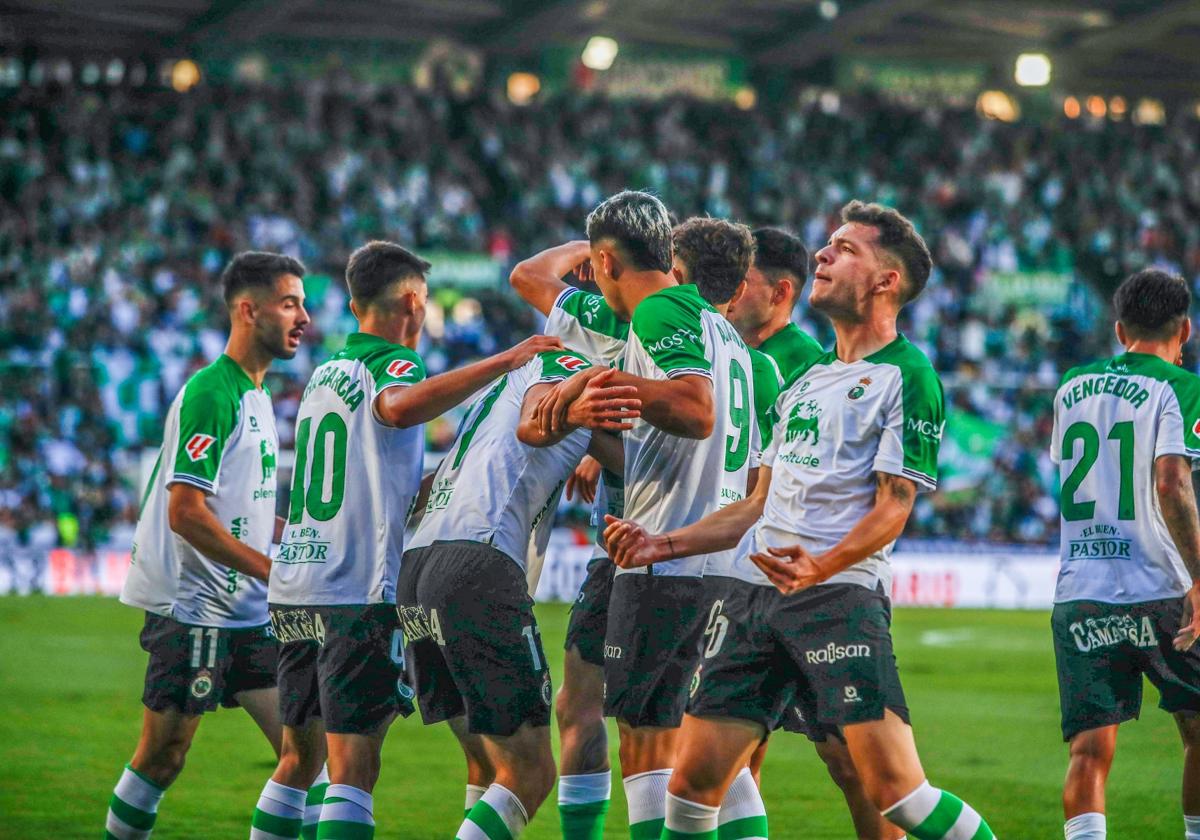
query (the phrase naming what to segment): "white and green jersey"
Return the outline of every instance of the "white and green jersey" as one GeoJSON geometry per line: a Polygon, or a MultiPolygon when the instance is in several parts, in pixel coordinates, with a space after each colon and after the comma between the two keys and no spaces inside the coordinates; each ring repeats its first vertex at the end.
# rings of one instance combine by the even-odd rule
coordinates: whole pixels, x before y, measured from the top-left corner
{"type": "Polygon", "coordinates": [[[170,529],[168,521],[169,486],[180,483],[196,486],[207,494],[206,503],[220,523],[236,538],[265,555],[270,549],[275,521],[277,437],[270,394],[266,387],[256,387],[245,371],[225,354],[187,380],[167,412],[162,446],[145,494],[133,542],[130,570],[121,594],[121,602],[189,624],[230,628],[262,625],[268,621],[265,584],[208,559],[170,529]]]}
{"type": "Polygon", "coordinates": [[[400,429],[383,425],[374,414],[374,400],[384,389],[411,386],[427,377],[422,359],[411,349],[362,332],[348,336],[345,347],[315,369],[305,389],[297,415],[295,459],[287,525],[270,575],[269,596],[271,604],[304,606],[394,603],[396,582],[404,546],[405,523],[421,484],[424,450],[423,425],[400,429]]]}
{"type": "MultiPolygon", "coordinates": [[[[645,298],[635,310],[622,367],[627,373],[647,379],[664,380],[689,375],[708,377],[713,385],[715,421],[710,437],[700,440],[675,436],[639,418],[623,436],[625,460],[625,516],[654,533],[662,533],[695,521],[744,496],[755,434],[751,355],[732,325],[702,298],[695,284],[665,288],[645,298]]],[[[711,557],[701,555],[655,564],[653,575],[701,576],[711,557]]],[[[629,570],[617,569],[617,574],[650,573],[648,568],[629,570]]],[[[711,556],[714,563],[722,562],[718,555],[711,556]]]]}
{"type": "Polygon", "coordinates": [[[592,365],[583,355],[570,351],[545,351],[517,370],[501,378],[470,407],[454,443],[437,470],[424,515],[411,540],[409,548],[426,547],[438,541],[465,540],[488,544],[509,557],[525,571],[529,545],[540,555],[546,550],[555,512],[565,483],[589,447],[591,431],[576,429],[552,447],[529,447],[515,437],[526,392],[534,385],[560,381],[592,365]]]}
{"type": "Polygon", "coordinates": [[[1192,460],[1200,458],[1200,378],[1153,355],[1131,352],[1067,371],[1055,396],[1051,459],[1061,467],[1061,563],[1054,602],[1088,600],[1124,604],[1182,596],[1192,583],[1163,519],[1155,487],[1154,462],[1163,455],[1180,455],[1192,460]]]}
{"type": "MultiPolygon", "coordinates": [[[[815,555],[834,547],[874,507],[878,472],[912,479],[921,491],[936,489],[937,458],[944,425],[945,412],[942,385],[926,356],[900,335],[892,343],[864,359],[848,364],[837,359],[836,350],[823,354],[782,393],[776,405],[778,419],[762,464],[772,469],[770,491],[761,517],[739,543],[733,575],[754,584],[771,585],[748,556],[775,547],[799,544],[815,555]]],[[[890,544],[873,555],[828,579],[825,583],[855,583],[873,589],[879,584],[890,590],[890,544]]]]}
{"type": "MultiPolygon", "coordinates": [[[[587,357],[594,365],[609,366],[616,364],[624,352],[629,332],[629,323],[619,319],[601,295],[569,287],[562,292],[556,300],[546,322],[545,334],[560,337],[565,345],[587,357]]],[[[624,510],[623,477],[604,468],[597,488],[592,525],[597,528],[596,547],[592,557],[607,556],[607,551],[603,544],[604,514],[621,518],[624,510]]]]}

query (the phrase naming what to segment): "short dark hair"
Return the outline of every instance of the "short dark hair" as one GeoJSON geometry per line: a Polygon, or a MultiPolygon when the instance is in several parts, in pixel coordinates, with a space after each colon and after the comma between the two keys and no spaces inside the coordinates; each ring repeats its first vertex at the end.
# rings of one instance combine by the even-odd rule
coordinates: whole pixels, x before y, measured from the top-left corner
{"type": "Polygon", "coordinates": [[[676,256],[686,266],[687,281],[696,285],[700,293],[710,304],[717,305],[728,303],[745,277],[755,253],[755,241],[749,228],[742,224],[712,218],[694,217],[683,222],[674,229],[672,239],[676,256]]]}
{"type": "Polygon", "coordinates": [[[1186,280],[1182,277],[1162,270],[1146,269],[1133,274],[1121,283],[1113,297],[1113,305],[1117,318],[1130,338],[1152,340],[1168,338],[1178,328],[1182,320],[1188,316],[1191,302],[1191,294],[1186,280]]]}
{"type": "Polygon", "coordinates": [[[364,306],[371,306],[392,283],[412,278],[424,281],[431,264],[400,245],[379,240],[369,242],[351,253],[346,270],[346,278],[352,299],[364,306]]]}
{"type": "Polygon", "coordinates": [[[586,223],[587,236],[592,244],[607,238],[615,240],[635,270],[655,270],[665,273],[670,271],[672,260],[672,227],[667,209],[658,198],[646,192],[626,190],[609,197],[588,215],[586,223]]]}
{"type": "Polygon", "coordinates": [[[761,271],[771,286],[777,285],[780,280],[789,275],[793,280],[793,302],[797,299],[807,279],[809,268],[809,253],[802,240],[788,231],[772,227],[760,227],[753,231],[755,246],[754,266],[761,271]]]}
{"type": "Polygon", "coordinates": [[[878,245],[901,263],[904,283],[901,295],[901,303],[906,304],[920,295],[928,280],[932,267],[932,258],[926,243],[908,219],[894,209],[875,203],[868,204],[854,199],[842,208],[841,215],[843,223],[857,223],[875,227],[878,231],[878,245]]]}
{"type": "Polygon", "coordinates": [[[227,306],[232,304],[236,297],[244,291],[251,290],[271,289],[276,281],[282,275],[291,274],[302,278],[306,272],[305,266],[298,260],[283,254],[255,251],[248,251],[236,254],[221,274],[221,282],[223,289],[223,296],[227,306]]]}

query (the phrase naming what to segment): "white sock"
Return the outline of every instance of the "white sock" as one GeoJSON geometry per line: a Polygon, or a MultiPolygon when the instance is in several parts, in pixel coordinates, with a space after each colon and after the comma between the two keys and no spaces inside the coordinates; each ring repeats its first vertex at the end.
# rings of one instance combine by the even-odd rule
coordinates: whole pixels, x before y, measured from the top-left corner
{"type": "Polygon", "coordinates": [[[661,822],[665,817],[667,788],[672,769],[666,768],[644,772],[624,778],[623,782],[628,808],[629,823],[631,827],[648,822],[661,822]]]}
{"type": "Polygon", "coordinates": [[[558,804],[562,805],[577,804],[583,804],[609,800],[611,795],[611,771],[604,771],[599,773],[561,776],[558,783],[558,804]]]}
{"type": "Polygon", "coordinates": [[[464,810],[464,815],[481,799],[487,788],[483,786],[471,784],[467,784],[465,789],[464,810]]]}
{"type": "Polygon", "coordinates": [[[1081,814],[1066,821],[1064,828],[1065,840],[1106,840],[1106,816],[1102,813],[1090,812],[1081,814]]]}
{"type": "Polygon", "coordinates": [[[327,764],[323,764],[320,772],[309,788],[306,799],[302,827],[302,838],[315,838],[317,825],[319,820],[324,797],[330,782],[327,764]]]}
{"type": "Polygon", "coordinates": [[[269,779],[266,783],[259,797],[252,820],[250,840],[277,840],[277,838],[298,838],[302,827],[307,791],[286,786],[269,779]]]}
{"type": "Polygon", "coordinates": [[[109,833],[120,840],[145,840],[150,837],[156,817],[157,807],[166,791],[127,765],[126,766],[112,794],[106,820],[106,828],[109,833]]]}
{"type": "Polygon", "coordinates": [[[1184,815],[1185,829],[1185,840],[1200,840],[1200,816],[1190,816],[1184,815]]]}
{"type": "Polygon", "coordinates": [[[995,837],[978,812],[952,794],[934,787],[925,780],[920,786],[883,812],[883,816],[919,840],[991,840],[995,837]]]}
{"type": "Polygon", "coordinates": [[[719,806],[709,806],[683,799],[668,792],[665,797],[665,828],[686,835],[700,835],[715,832],[718,826],[719,806]]]}
{"type": "Polygon", "coordinates": [[[721,803],[718,822],[721,827],[721,836],[730,840],[767,840],[767,823],[765,807],[758,787],[749,768],[743,768],[734,779],[721,803]]]}
{"type": "Polygon", "coordinates": [[[504,786],[493,783],[473,807],[471,812],[461,825],[456,835],[457,840],[501,840],[488,832],[488,821],[482,817],[498,817],[503,824],[509,837],[514,838],[518,837],[528,823],[528,816],[523,805],[515,795],[504,786]],[[479,818],[478,823],[472,816],[479,818]]]}
{"type": "Polygon", "coordinates": [[[322,806],[320,823],[336,821],[359,823],[374,826],[373,813],[373,799],[371,794],[354,786],[339,784],[330,784],[326,791],[326,796],[322,806]]]}

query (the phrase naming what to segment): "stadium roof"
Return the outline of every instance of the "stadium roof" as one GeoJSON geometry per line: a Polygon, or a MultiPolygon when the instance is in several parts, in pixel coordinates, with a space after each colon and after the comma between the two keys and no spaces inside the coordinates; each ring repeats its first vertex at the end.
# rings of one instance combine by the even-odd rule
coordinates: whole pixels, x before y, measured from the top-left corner
{"type": "Polygon", "coordinates": [[[1008,69],[1019,52],[1044,51],[1054,60],[1055,83],[1083,90],[1156,94],[1175,97],[1200,96],[1200,2],[1193,0],[746,0],[328,0],[0,0],[0,49],[10,54],[28,48],[48,54],[101,54],[178,55],[215,41],[235,45],[266,38],[314,41],[418,43],[446,37],[496,55],[535,54],[547,46],[576,43],[598,33],[626,41],[740,54],[753,63],[805,72],[836,56],[984,62],[1008,69]]]}

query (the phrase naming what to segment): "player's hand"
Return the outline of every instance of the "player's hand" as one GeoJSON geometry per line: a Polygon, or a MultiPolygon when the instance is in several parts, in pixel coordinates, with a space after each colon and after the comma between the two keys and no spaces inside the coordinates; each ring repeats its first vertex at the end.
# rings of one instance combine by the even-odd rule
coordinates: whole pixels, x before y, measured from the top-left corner
{"type": "Polygon", "coordinates": [[[583,260],[573,269],[573,273],[581,283],[585,283],[594,282],[594,270],[591,262],[590,253],[590,243],[586,240],[581,243],[587,246],[587,252],[583,260]]]}
{"type": "Polygon", "coordinates": [[[604,532],[604,540],[610,558],[619,568],[628,569],[644,567],[669,558],[668,543],[662,536],[651,534],[635,522],[606,515],[605,520],[607,526],[604,532]]]}
{"type": "Polygon", "coordinates": [[[597,460],[586,454],[568,479],[565,488],[566,497],[568,501],[574,500],[574,495],[577,491],[580,501],[591,504],[595,501],[596,491],[601,470],[601,466],[597,460]]]}
{"type": "Polygon", "coordinates": [[[609,384],[615,373],[615,369],[605,369],[587,381],[580,396],[566,406],[565,423],[570,426],[611,431],[626,431],[633,428],[632,421],[640,416],[641,400],[637,398],[637,388],[633,386],[616,386],[609,384]]]}
{"type": "Polygon", "coordinates": [[[822,582],[827,576],[821,569],[816,558],[799,545],[770,548],[766,552],[751,554],[750,559],[784,595],[789,595],[822,582]]]}
{"type": "Polygon", "coordinates": [[[1175,649],[1182,652],[1188,650],[1197,640],[1200,635],[1200,583],[1193,585],[1184,596],[1183,603],[1183,613],[1181,626],[1174,638],[1173,644],[1175,649]]]}
{"type": "Polygon", "coordinates": [[[506,372],[516,370],[534,358],[538,353],[564,349],[561,339],[556,336],[536,335],[528,338],[498,355],[502,359],[506,372]]]}
{"type": "Polygon", "coordinates": [[[553,434],[565,427],[567,410],[570,404],[581,395],[587,383],[593,378],[603,373],[605,369],[597,365],[583,370],[560,382],[554,384],[540,397],[534,411],[538,427],[542,434],[553,434]]]}

